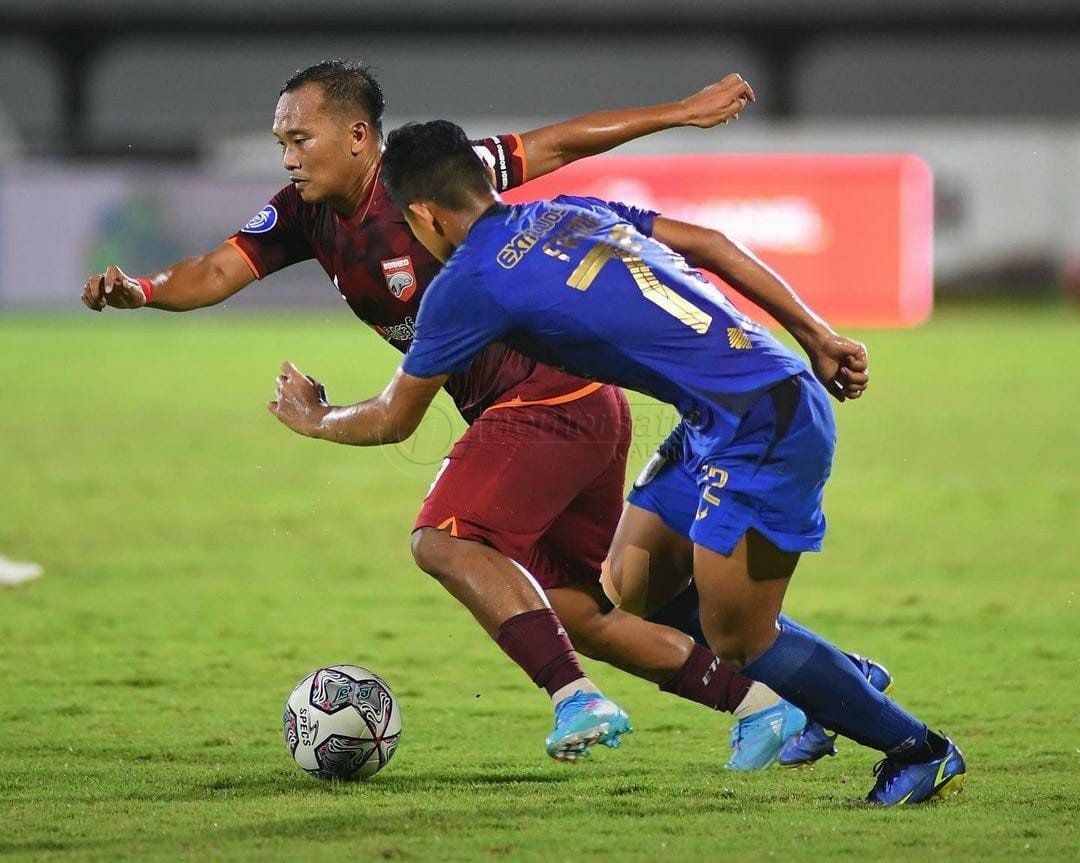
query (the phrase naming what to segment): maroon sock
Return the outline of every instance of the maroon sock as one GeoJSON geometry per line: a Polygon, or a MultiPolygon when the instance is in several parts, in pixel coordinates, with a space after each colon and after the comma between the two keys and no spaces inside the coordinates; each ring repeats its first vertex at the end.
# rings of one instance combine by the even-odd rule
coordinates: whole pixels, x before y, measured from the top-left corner
{"type": "Polygon", "coordinates": [[[585,676],[569,638],[555,613],[549,609],[539,609],[517,615],[505,621],[499,628],[496,641],[503,650],[538,686],[546,689],[549,695],[577,679],[585,676]]]}
{"type": "Polygon", "coordinates": [[[699,703],[716,710],[732,712],[744,698],[753,681],[725,665],[709,650],[695,644],[686,662],[670,680],[658,687],[662,690],[699,703]]]}

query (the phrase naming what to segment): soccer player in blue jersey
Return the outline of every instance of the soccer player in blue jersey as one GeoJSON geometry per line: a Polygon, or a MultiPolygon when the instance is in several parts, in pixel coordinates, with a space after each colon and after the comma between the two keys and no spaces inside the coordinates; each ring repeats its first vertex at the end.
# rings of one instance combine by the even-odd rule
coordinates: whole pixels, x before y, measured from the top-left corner
{"type": "MultiPolygon", "coordinates": [[[[722,660],[766,685],[828,727],[885,753],[868,800],[882,804],[916,803],[959,790],[966,768],[960,749],[880,693],[849,658],[823,639],[780,615],[782,599],[802,551],[819,551],[825,526],[820,504],[835,445],[835,429],[823,379],[837,396],[858,397],[867,384],[862,346],[835,336],[809,348],[814,373],[764,329],[747,319],[669,247],[652,239],[658,214],[589,199],[565,197],[518,206],[503,205],[462,130],[449,122],[409,125],[390,135],[384,157],[383,180],[421,242],[445,265],[422,302],[416,336],[398,372],[381,396],[344,408],[325,409],[306,433],[354,444],[373,444],[407,435],[415,428],[448,374],[467,368],[476,352],[496,340],[551,365],[652,395],[675,406],[687,423],[682,465],[696,479],[694,520],[688,531],[705,635],[722,660]]],[[[731,245],[715,253],[721,275],[736,279],[761,264],[731,245]]],[[[292,416],[287,379],[270,409],[288,424],[304,425],[308,419],[292,416]]],[[[695,227],[665,221],[663,234],[693,248],[695,227]]],[[[778,280],[776,312],[797,304],[811,324],[816,320],[778,280]]]]}

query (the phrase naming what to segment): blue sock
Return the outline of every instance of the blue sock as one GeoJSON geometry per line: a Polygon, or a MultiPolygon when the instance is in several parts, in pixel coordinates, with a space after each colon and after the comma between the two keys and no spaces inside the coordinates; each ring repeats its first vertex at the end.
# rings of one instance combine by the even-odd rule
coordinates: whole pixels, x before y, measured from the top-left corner
{"type": "Polygon", "coordinates": [[[805,628],[782,617],[780,635],[771,647],[741,670],[744,675],[765,684],[826,727],[867,746],[900,758],[920,752],[926,748],[927,727],[871,686],[847,655],[805,628]]]}
{"type": "Polygon", "coordinates": [[[676,629],[692,637],[697,644],[711,650],[700,625],[699,604],[699,597],[695,584],[691,581],[690,585],[680,594],[674,598],[646,620],[676,629]]]}
{"type": "MultiPolygon", "coordinates": [[[[809,636],[814,637],[813,633],[786,615],[782,614],[778,616],[778,621],[782,627],[793,629],[809,636]]],[[[844,655],[854,664],[861,669],[859,659],[856,655],[843,651],[844,655]]]]}

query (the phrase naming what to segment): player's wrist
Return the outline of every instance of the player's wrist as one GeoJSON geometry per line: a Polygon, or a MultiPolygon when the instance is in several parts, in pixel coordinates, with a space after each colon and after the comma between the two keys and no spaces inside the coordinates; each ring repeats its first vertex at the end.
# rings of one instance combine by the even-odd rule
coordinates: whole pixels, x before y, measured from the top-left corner
{"type": "Polygon", "coordinates": [[[799,344],[808,350],[818,349],[825,345],[830,339],[837,335],[824,321],[808,317],[802,317],[801,319],[789,324],[789,331],[799,344]]]}
{"type": "Polygon", "coordinates": [[[137,277],[136,279],[141,289],[145,299],[144,305],[150,305],[153,298],[153,285],[149,278],[145,277],[137,277]]]}
{"type": "Polygon", "coordinates": [[[703,122],[703,115],[699,108],[697,100],[692,96],[659,107],[665,126],[672,127],[700,127],[703,122]]]}
{"type": "Polygon", "coordinates": [[[319,405],[311,408],[309,420],[302,432],[307,436],[315,439],[328,440],[337,440],[332,421],[333,406],[319,405]]]}

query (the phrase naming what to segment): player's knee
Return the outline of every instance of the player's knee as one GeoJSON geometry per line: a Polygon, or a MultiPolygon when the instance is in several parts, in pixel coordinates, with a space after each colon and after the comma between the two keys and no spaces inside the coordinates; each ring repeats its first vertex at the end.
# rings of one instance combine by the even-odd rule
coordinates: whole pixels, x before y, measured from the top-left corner
{"type": "Polygon", "coordinates": [[[707,616],[702,617],[702,628],[710,646],[723,663],[735,669],[741,669],[770,647],[776,636],[775,627],[764,626],[735,616],[707,616]]]}
{"type": "Polygon", "coordinates": [[[453,557],[452,538],[442,531],[431,528],[421,528],[413,532],[411,540],[411,548],[414,560],[418,567],[424,572],[441,581],[447,577],[451,570],[451,565],[453,557]]]}
{"type": "Polygon", "coordinates": [[[622,554],[613,549],[603,563],[601,569],[600,583],[605,595],[610,602],[617,607],[621,606],[622,554]]]}
{"type": "Polygon", "coordinates": [[[717,639],[707,636],[711,646],[721,662],[733,669],[740,670],[748,664],[748,654],[741,642],[736,639],[727,639],[723,638],[717,639]]]}
{"type": "Polygon", "coordinates": [[[647,609],[649,588],[651,557],[647,550],[631,545],[613,548],[602,568],[601,583],[609,600],[622,610],[641,617],[647,609]]]}

